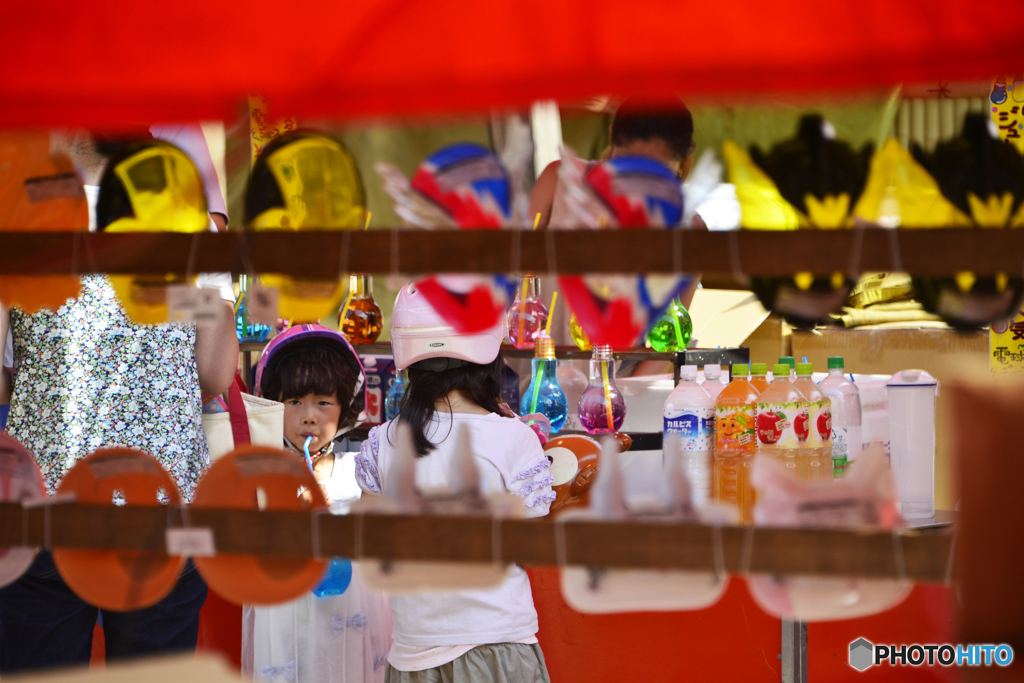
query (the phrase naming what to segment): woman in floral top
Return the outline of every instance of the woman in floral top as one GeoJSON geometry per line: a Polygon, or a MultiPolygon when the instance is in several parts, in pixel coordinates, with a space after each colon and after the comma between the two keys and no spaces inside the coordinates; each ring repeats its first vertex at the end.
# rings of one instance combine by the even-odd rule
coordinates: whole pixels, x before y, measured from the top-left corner
{"type": "MultiPolygon", "coordinates": [[[[199,478],[210,459],[201,424],[201,389],[217,395],[228,390],[238,363],[238,346],[229,302],[221,323],[200,329],[190,325],[136,325],[126,316],[106,276],[84,276],[81,295],[56,310],[32,314],[0,307],[0,341],[12,330],[14,342],[14,376],[0,372],[0,404],[11,401],[8,431],[34,453],[50,494],[77,460],[104,446],[127,446],[153,454],[174,477],[184,498],[189,501],[199,478]]],[[[97,610],[73,594],[56,571],[50,552],[41,551],[25,576],[0,591],[0,673],[89,662],[97,610]]],[[[132,612],[102,611],[107,659],[195,649],[199,612],[206,598],[206,585],[189,561],[173,591],[157,605],[132,612]]],[[[82,171],[92,212],[104,158],[93,148],[90,156],[79,154],[75,164],[82,171]]]]}

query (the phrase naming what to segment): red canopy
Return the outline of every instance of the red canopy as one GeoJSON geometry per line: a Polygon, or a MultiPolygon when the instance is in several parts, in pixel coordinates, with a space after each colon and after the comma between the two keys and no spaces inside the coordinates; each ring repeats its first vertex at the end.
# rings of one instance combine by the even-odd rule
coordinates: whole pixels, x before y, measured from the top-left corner
{"type": "Polygon", "coordinates": [[[230,118],[246,93],[263,93],[283,115],[345,117],[481,110],[497,105],[521,105],[538,98],[579,99],[603,93],[747,94],[839,90],[938,79],[976,79],[1024,68],[1024,42],[1015,39],[1020,0],[746,0],[690,2],[679,0],[349,0],[318,2],[307,0],[175,0],[171,2],[30,0],[7,3],[0,24],[0,126],[59,123],[97,125],[136,121],[230,118]]]}

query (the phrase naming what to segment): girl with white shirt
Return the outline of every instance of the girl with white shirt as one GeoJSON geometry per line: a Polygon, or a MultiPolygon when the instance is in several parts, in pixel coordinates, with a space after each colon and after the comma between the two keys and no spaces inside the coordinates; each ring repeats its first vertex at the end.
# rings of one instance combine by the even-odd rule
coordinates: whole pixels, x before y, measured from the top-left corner
{"type": "MultiPolygon", "coordinates": [[[[385,663],[390,646],[391,616],[385,598],[364,588],[348,560],[337,558],[331,562],[339,577],[292,601],[272,606],[245,605],[243,616],[243,672],[255,683],[382,683],[385,663]]],[[[366,385],[364,371],[354,349],[341,333],[316,324],[302,324],[275,337],[265,349],[257,366],[256,388],[261,396],[284,403],[284,448],[307,461],[322,490],[304,495],[323,495],[332,508],[344,508],[359,498],[361,491],[355,484],[353,454],[334,451],[336,443],[363,418],[366,385]]]]}
{"type": "MultiPolygon", "coordinates": [[[[416,478],[420,489],[445,488],[456,456],[456,435],[460,429],[469,431],[484,494],[510,492],[522,498],[527,517],[545,516],[554,497],[548,460],[534,431],[512,416],[499,400],[500,345],[506,331],[503,317],[491,328],[475,333],[461,333],[445,323],[412,283],[400,290],[393,312],[391,335],[396,368],[409,370],[409,384],[397,418],[373,429],[355,461],[358,484],[368,493],[381,495],[394,457],[398,420],[409,425],[417,455],[416,478]]],[[[385,683],[459,683],[497,681],[512,683],[547,683],[549,678],[537,637],[538,624],[528,577],[521,567],[513,566],[501,584],[493,589],[391,596],[390,603],[394,619],[393,642],[388,658],[385,683]]]]}

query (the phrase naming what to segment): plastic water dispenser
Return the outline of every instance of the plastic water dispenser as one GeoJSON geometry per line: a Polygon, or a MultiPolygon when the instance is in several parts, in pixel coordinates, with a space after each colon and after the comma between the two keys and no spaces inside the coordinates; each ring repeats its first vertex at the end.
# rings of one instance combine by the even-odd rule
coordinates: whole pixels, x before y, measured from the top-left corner
{"type": "Polygon", "coordinates": [[[924,370],[904,370],[893,375],[886,386],[889,401],[891,450],[891,463],[897,486],[897,492],[903,515],[906,519],[919,519],[933,517],[935,510],[935,459],[936,399],[939,389],[939,382],[924,370]]]}

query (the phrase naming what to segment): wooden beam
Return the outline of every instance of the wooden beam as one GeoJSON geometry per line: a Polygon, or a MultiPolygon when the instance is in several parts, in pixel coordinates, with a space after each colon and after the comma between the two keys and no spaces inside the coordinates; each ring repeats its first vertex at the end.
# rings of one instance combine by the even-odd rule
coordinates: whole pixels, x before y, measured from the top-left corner
{"type": "MultiPolygon", "coordinates": [[[[502,561],[556,566],[562,557],[567,564],[610,568],[685,569],[692,570],[883,578],[904,577],[921,582],[942,582],[948,578],[952,535],[947,532],[905,531],[901,532],[725,527],[653,522],[571,522],[562,524],[548,519],[495,521],[478,517],[455,517],[312,514],[308,513],[186,508],[189,526],[212,528],[218,553],[312,556],[315,528],[321,555],[403,560],[474,562],[502,561]]],[[[34,546],[163,551],[166,529],[184,526],[182,507],[124,507],[66,504],[26,509],[15,503],[0,504],[0,546],[34,546]]]]}
{"type": "Polygon", "coordinates": [[[0,274],[224,272],[277,272],[308,276],[329,276],[354,271],[377,273],[506,272],[612,273],[619,272],[673,273],[683,271],[704,273],[708,278],[736,282],[747,276],[789,276],[801,270],[821,274],[902,270],[917,275],[947,275],[968,269],[982,276],[1003,272],[1018,277],[1024,266],[1024,230],[921,229],[865,229],[861,232],[847,230],[783,232],[746,230],[735,232],[640,230],[505,231],[493,230],[437,231],[416,230],[318,231],[298,233],[244,232],[184,234],[170,233],[135,233],[131,234],[18,232],[4,233],[0,245],[0,274]]]}

